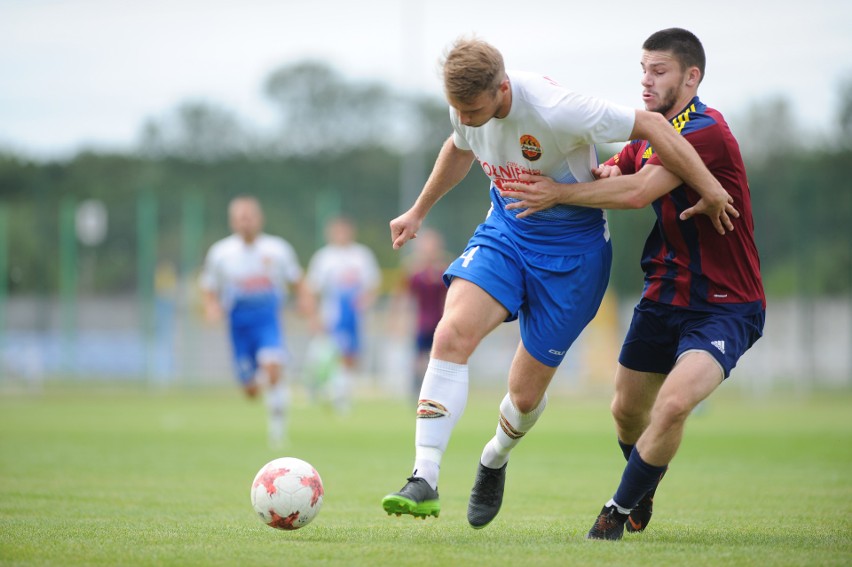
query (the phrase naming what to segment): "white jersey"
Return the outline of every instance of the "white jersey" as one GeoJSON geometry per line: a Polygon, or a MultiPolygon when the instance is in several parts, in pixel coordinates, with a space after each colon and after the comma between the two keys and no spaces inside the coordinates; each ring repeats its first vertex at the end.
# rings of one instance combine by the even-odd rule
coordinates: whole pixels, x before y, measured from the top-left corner
{"type": "MultiPolygon", "coordinates": [[[[559,85],[549,78],[532,73],[508,72],[512,97],[510,111],[506,117],[491,120],[479,127],[463,126],[455,109],[450,108],[454,144],[461,149],[473,151],[483,170],[497,189],[501,188],[504,181],[516,181],[521,173],[548,176],[561,183],[594,181],[591,169],[598,165],[594,144],[629,140],[635,120],[635,109],[576,93],[559,85]]],[[[504,199],[492,188],[492,209],[503,216],[510,230],[518,233],[521,239],[532,239],[527,245],[534,248],[548,248],[549,244],[580,247],[592,246],[594,240],[608,239],[604,213],[598,209],[560,205],[522,219],[515,218],[520,211],[505,211],[505,204],[514,200],[504,199]]]]}
{"type": "Polygon", "coordinates": [[[520,173],[548,176],[561,183],[594,181],[591,168],[597,166],[593,143],[628,141],[634,125],[635,110],[599,99],[582,95],[562,87],[547,77],[530,73],[509,72],[512,97],[510,111],[505,118],[490,120],[482,127],[470,127],[462,125],[455,110],[451,109],[451,121],[454,128],[454,142],[457,147],[473,151],[485,172],[499,188],[503,181],[515,181],[520,173]]]}
{"type": "Polygon", "coordinates": [[[286,295],[287,286],[298,281],[303,273],[295,252],[291,245],[282,238],[262,233],[249,245],[239,236],[234,234],[217,242],[209,249],[200,279],[200,285],[204,289],[216,292],[226,310],[233,311],[242,305],[251,306],[253,312],[260,307],[271,310],[274,315],[286,295]]]}
{"type": "MultiPolygon", "coordinates": [[[[322,316],[327,325],[334,326],[338,324],[343,311],[351,311],[354,305],[349,308],[343,306],[356,300],[362,293],[373,291],[378,287],[380,280],[380,270],[373,252],[361,243],[352,243],[346,246],[328,245],[318,250],[311,259],[308,267],[306,279],[308,286],[321,297],[322,316]]],[[[347,315],[357,316],[357,309],[347,315]]]]}

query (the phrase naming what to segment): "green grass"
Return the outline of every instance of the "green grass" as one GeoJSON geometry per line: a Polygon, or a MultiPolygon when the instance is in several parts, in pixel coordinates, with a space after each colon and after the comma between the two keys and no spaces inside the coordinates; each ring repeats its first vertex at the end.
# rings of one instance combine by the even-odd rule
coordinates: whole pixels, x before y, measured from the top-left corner
{"type": "Polygon", "coordinates": [[[685,442],[657,495],[654,520],[645,534],[627,534],[621,542],[585,541],[584,535],[617,485],[623,465],[604,398],[553,397],[543,418],[512,456],[502,514],[484,530],[475,531],[466,524],[466,503],[481,447],[493,433],[501,392],[475,392],[450,444],[441,472],[442,517],[422,520],[386,516],[380,506],[381,497],[402,487],[413,461],[413,407],[409,401],[362,399],[348,418],[340,417],[297,398],[293,410],[291,446],[278,452],[266,447],[263,406],[242,400],[237,391],[162,392],[128,389],[64,388],[49,385],[42,394],[0,396],[0,565],[578,565],[852,565],[852,394],[759,400],[725,396],[713,398],[688,424],[685,442]],[[323,476],[326,492],[323,509],[311,525],[292,533],[273,530],[259,522],[249,504],[249,488],[256,471],[267,461],[286,454],[309,460],[323,476]]]}

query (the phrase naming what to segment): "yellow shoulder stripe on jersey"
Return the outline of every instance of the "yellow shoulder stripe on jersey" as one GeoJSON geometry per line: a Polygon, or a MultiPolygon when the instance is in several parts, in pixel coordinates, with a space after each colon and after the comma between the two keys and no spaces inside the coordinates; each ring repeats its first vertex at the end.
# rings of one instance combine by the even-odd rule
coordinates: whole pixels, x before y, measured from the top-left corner
{"type": "Polygon", "coordinates": [[[696,111],[695,105],[691,104],[685,111],[673,119],[671,122],[679,134],[690,119],[690,113],[696,111]]]}
{"type": "MultiPolygon", "coordinates": [[[[680,134],[688,121],[689,123],[691,113],[696,111],[695,105],[691,104],[685,111],[670,121],[677,131],[680,134]]],[[[653,154],[653,147],[649,144],[642,156],[643,161],[651,158],[653,154]]]]}

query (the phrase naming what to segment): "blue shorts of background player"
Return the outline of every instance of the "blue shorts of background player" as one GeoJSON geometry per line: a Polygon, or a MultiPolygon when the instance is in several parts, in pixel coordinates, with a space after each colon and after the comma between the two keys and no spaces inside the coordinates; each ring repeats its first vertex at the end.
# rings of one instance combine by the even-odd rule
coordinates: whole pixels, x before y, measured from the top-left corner
{"type": "Polygon", "coordinates": [[[644,299],[634,308],[634,314],[619,357],[619,363],[626,368],[641,372],[668,374],[681,356],[689,352],[702,351],[709,353],[717,362],[724,378],[728,377],[739,359],[762,335],[765,318],[765,311],[743,314],[732,308],[729,312],[722,309],[713,312],[692,310],[644,299]]]}
{"type": "Polygon", "coordinates": [[[282,336],[279,324],[273,320],[267,320],[248,325],[231,325],[230,329],[235,367],[239,381],[244,385],[249,384],[253,381],[259,365],[265,363],[282,363],[284,350],[282,336]]]}
{"type": "Polygon", "coordinates": [[[521,338],[525,348],[536,360],[548,366],[557,367],[564,358],[568,349],[595,315],[602,301],[609,280],[612,257],[612,244],[607,240],[597,249],[578,255],[549,255],[523,250],[499,230],[488,224],[481,224],[470,240],[464,253],[449,266],[443,277],[448,284],[456,277],[468,280],[480,287],[505,307],[509,313],[506,321],[519,320],[521,338]]]}
{"type": "Polygon", "coordinates": [[[336,325],[332,331],[332,335],[341,355],[345,357],[353,358],[357,357],[360,352],[360,333],[357,325],[350,325],[346,326],[336,325]]]}
{"type": "Polygon", "coordinates": [[[336,299],[337,305],[336,318],[330,325],[330,332],[333,337],[341,355],[346,358],[354,360],[360,352],[361,346],[360,333],[361,315],[357,306],[360,291],[356,286],[351,288],[338,290],[336,299]]]}

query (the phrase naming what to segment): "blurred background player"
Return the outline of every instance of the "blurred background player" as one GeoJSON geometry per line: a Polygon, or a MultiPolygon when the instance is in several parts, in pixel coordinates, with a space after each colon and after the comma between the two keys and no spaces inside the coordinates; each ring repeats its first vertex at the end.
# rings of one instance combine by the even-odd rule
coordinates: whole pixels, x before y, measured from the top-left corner
{"type": "Polygon", "coordinates": [[[654,33],[643,43],[642,74],[643,99],[647,110],[662,114],[694,146],[710,170],[734,199],[735,230],[721,236],[706,218],[694,214],[706,212],[705,204],[691,186],[667,169],[647,140],[634,140],[595,172],[604,179],[589,184],[561,185],[540,177],[522,176],[521,183],[505,184],[504,196],[521,200],[510,206],[532,212],[561,203],[608,208],[636,208],[652,204],[657,220],[647,239],[641,261],[646,283],[619,356],[612,407],[620,447],[627,462],[618,490],[605,505],[587,536],[591,539],[619,540],[625,530],[641,533],[650,522],[656,489],[681,443],[685,422],[692,410],[728,377],[739,359],[762,334],[766,303],[761,279],[749,187],[738,144],[721,114],[699,100],[697,90],[704,76],[705,54],[700,40],[688,30],[673,28],[654,33]]]}
{"type": "Polygon", "coordinates": [[[319,304],[319,312],[314,312],[313,323],[314,331],[326,334],[331,337],[338,350],[340,359],[329,381],[333,403],[338,411],[344,412],[349,409],[351,391],[361,352],[361,330],[364,314],[375,301],[380,281],[380,270],[374,254],[368,247],[355,241],[356,231],[354,224],[348,218],[338,217],[326,224],[325,235],[327,244],[315,252],[309,263],[306,281],[313,298],[312,304],[319,304]]]}
{"type": "Polygon", "coordinates": [[[414,397],[419,394],[431,351],[435,329],[442,315],[447,291],[447,287],[443,280],[443,274],[450,262],[443,238],[437,231],[426,229],[419,232],[413,246],[414,250],[413,254],[403,262],[400,279],[393,299],[391,324],[397,326],[402,322],[408,322],[402,313],[408,302],[413,301],[416,313],[415,334],[415,356],[411,387],[414,397]]]}
{"type": "Polygon", "coordinates": [[[261,386],[266,386],[266,398],[269,415],[269,440],[274,447],[286,441],[287,414],[290,400],[290,392],[282,376],[285,357],[284,339],[279,314],[286,300],[288,287],[295,287],[302,297],[303,272],[293,247],[282,238],[263,233],[263,215],[259,202],[252,196],[239,196],[230,202],[228,210],[229,221],[233,234],[213,244],[207,254],[200,280],[203,293],[205,315],[208,322],[219,322],[227,314],[234,360],[237,376],[248,398],[256,398],[261,386]]]}

